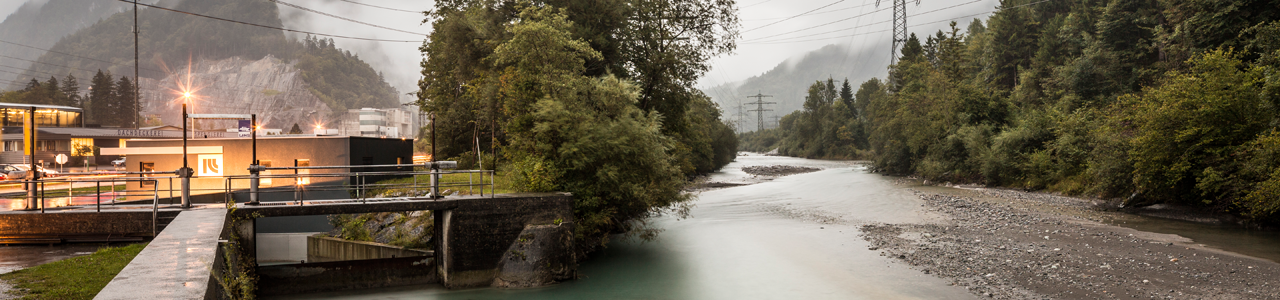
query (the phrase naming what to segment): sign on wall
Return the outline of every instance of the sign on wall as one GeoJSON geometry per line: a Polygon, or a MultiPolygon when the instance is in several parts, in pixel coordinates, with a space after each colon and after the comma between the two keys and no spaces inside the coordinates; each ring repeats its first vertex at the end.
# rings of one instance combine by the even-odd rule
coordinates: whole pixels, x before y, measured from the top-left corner
{"type": "Polygon", "coordinates": [[[224,167],[223,162],[223,154],[198,154],[197,177],[218,177],[223,176],[223,171],[224,167]]]}
{"type": "Polygon", "coordinates": [[[250,120],[238,120],[238,137],[251,137],[251,124],[250,120]]]}

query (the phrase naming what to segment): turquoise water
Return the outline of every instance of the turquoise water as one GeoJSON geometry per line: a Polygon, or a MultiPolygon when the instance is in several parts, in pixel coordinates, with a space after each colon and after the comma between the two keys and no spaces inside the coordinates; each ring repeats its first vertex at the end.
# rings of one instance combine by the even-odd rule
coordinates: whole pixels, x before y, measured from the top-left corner
{"type": "Polygon", "coordinates": [[[745,156],[712,178],[718,181],[753,180],[738,169],[742,166],[782,164],[824,167],[824,171],[784,177],[756,184],[703,192],[698,195],[690,218],[680,219],[669,216],[655,218],[653,225],[664,230],[656,241],[614,241],[610,247],[582,263],[579,270],[580,279],[547,287],[528,289],[494,289],[446,290],[438,286],[372,290],[291,296],[295,299],[773,299],[969,299],[974,298],[961,288],[947,285],[946,281],[916,271],[867,249],[867,244],[858,236],[857,227],[868,222],[925,222],[930,218],[919,210],[922,203],[903,186],[895,185],[888,178],[872,174],[849,163],[775,157],[745,156]]]}

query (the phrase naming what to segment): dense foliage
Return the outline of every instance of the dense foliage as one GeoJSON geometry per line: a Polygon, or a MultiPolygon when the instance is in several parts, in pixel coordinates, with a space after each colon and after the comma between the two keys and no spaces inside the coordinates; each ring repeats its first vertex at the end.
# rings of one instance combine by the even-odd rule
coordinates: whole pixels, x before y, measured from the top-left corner
{"type": "MultiPolygon", "coordinates": [[[[1022,0],[1006,0],[985,25],[976,19],[963,34],[957,27],[919,39],[913,34],[886,79],[865,82],[854,96],[854,109],[866,120],[869,157],[877,170],[890,174],[916,174],[932,180],[968,182],[1118,198],[1128,207],[1173,202],[1211,211],[1236,213],[1260,222],[1280,222],[1280,142],[1280,20],[1280,0],[1209,1],[1085,0],[1038,2],[1022,0]]],[[[828,136],[840,123],[821,124],[821,110],[806,109],[788,116],[792,129],[743,135],[752,150],[779,148],[783,153],[806,156],[833,156],[786,141],[818,141],[831,146],[828,136]]]]}
{"type": "Polygon", "coordinates": [[[475,156],[475,151],[497,153],[498,165],[516,173],[517,188],[528,191],[565,191],[574,193],[580,251],[590,251],[606,244],[610,233],[629,233],[650,238],[657,232],[644,226],[643,218],[675,208],[679,212],[686,197],[680,191],[688,177],[718,169],[736,156],[737,141],[716,105],[692,85],[708,68],[707,59],[733,49],[737,25],[735,8],[731,1],[649,1],[645,0],[516,2],[481,0],[439,1],[429,20],[435,30],[421,49],[425,54],[418,104],[434,116],[435,149],[437,157],[475,156]]]}
{"type": "MultiPolygon", "coordinates": [[[[349,108],[371,107],[385,108],[398,106],[398,92],[382,79],[382,75],[350,52],[336,48],[332,39],[305,38],[291,41],[279,30],[236,24],[165,11],[144,8],[139,11],[140,42],[140,77],[160,79],[197,60],[214,60],[236,57],[259,59],[268,55],[295,62],[311,92],[339,114],[349,108]]],[[[103,70],[108,73],[133,75],[133,17],[132,10],[111,16],[61,39],[46,53],[39,57],[23,77],[30,78],[38,74],[71,74],[85,78],[95,75],[84,70],[103,70]]],[[[214,1],[160,1],[159,6],[270,26],[282,27],[278,9],[274,2],[253,0],[218,0],[214,1]]]]}

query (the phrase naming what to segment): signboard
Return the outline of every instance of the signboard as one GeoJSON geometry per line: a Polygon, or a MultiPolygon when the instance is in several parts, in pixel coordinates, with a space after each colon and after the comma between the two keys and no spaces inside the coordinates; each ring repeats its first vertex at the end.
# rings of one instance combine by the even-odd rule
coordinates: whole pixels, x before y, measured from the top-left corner
{"type": "Polygon", "coordinates": [[[203,154],[198,155],[197,172],[197,177],[218,177],[223,176],[223,154],[203,154]]]}
{"type": "Polygon", "coordinates": [[[29,114],[28,116],[23,116],[23,120],[24,124],[23,130],[24,148],[23,146],[24,155],[32,155],[32,149],[35,143],[36,135],[35,123],[33,122],[32,118],[29,114]]]}
{"type": "Polygon", "coordinates": [[[65,154],[58,154],[55,158],[55,162],[61,165],[62,164],[64,164],[68,162],[68,156],[65,154]]]}
{"type": "Polygon", "coordinates": [[[251,124],[250,120],[238,120],[238,137],[251,137],[251,124]]]}

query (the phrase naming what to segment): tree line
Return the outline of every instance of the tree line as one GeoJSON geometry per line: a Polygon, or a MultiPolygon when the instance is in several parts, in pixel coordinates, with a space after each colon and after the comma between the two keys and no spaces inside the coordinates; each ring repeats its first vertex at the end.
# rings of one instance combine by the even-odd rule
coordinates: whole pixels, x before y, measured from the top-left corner
{"type": "Polygon", "coordinates": [[[112,75],[99,70],[90,81],[90,86],[87,93],[82,93],[77,78],[70,74],[60,81],[54,76],[43,82],[33,78],[20,90],[3,92],[0,96],[0,102],[66,106],[84,109],[82,119],[85,124],[96,124],[104,126],[125,127],[133,127],[138,114],[135,98],[136,86],[128,76],[120,76],[118,80],[114,80],[112,75]]]}
{"type": "Polygon", "coordinates": [[[709,68],[709,58],[734,50],[738,24],[734,2],[717,0],[494,1],[486,0],[439,0],[427,20],[435,30],[421,49],[425,56],[417,104],[434,116],[433,126],[423,136],[434,134],[434,147],[437,157],[476,158],[476,151],[487,153],[485,167],[499,166],[500,172],[511,172],[517,188],[526,191],[571,191],[575,197],[576,237],[580,254],[604,247],[612,233],[624,233],[651,239],[659,230],[647,226],[646,217],[669,212],[686,213],[688,196],[681,191],[689,178],[715,170],[733,160],[737,141],[730,127],[722,120],[720,108],[693,85],[709,68]]]}
{"type": "Polygon", "coordinates": [[[780,128],[742,135],[744,149],[763,151],[777,148],[782,154],[811,157],[846,157],[870,159],[876,171],[897,175],[917,175],[934,181],[967,182],[1117,199],[1126,207],[1171,203],[1191,206],[1206,212],[1229,212],[1260,224],[1280,222],[1280,62],[1280,13],[1274,1],[1250,0],[1225,1],[1085,0],[1042,2],[1004,0],[999,11],[984,23],[976,19],[963,31],[955,25],[921,39],[912,34],[886,79],[872,79],[861,84],[850,105],[830,100],[833,83],[815,83],[804,109],[784,117],[780,128]],[[858,128],[864,129],[866,144],[859,144],[858,128]]]}

